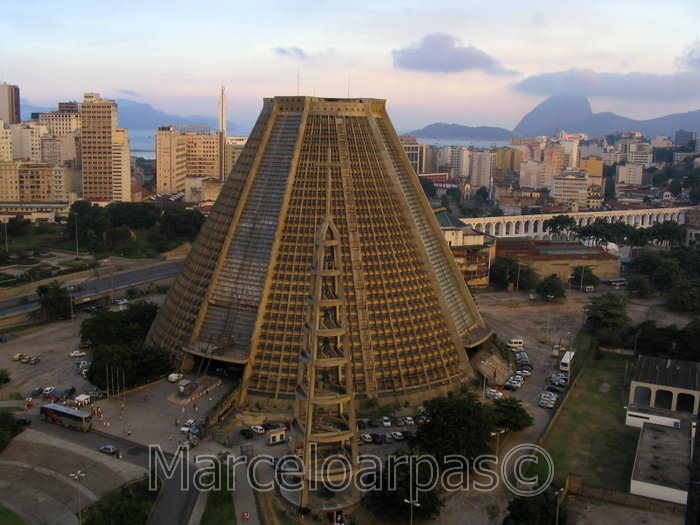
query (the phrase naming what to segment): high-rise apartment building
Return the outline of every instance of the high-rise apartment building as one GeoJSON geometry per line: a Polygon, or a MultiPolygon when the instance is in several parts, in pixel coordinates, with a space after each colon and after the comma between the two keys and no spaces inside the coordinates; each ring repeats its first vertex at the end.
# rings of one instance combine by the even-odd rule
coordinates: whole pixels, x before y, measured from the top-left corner
{"type": "Polygon", "coordinates": [[[13,160],[12,139],[12,133],[9,127],[6,127],[4,121],[0,120],[0,162],[9,162],[13,160]]]}
{"type": "MultiPolygon", "coordinates": [[[[45,127],[48,134],[55,137],[61,137],[80,130],[81,119],[78,103],[71,103],[77,106],[64,106],[64,108],[70,107],[71,109],[61,109],[40,114],[38,120],[39,124],[45,127]]],[[[68,103],[59,103],[62,104],[70,104],[68,103]]]]}
{"type": "Polygon", "coordinates": [[[549,187],[551,180],[551,175],[545,175],[545,167],[543,163],[533,160],[530,160],[520,163],[519,178],[519,183],[521,188],[536,188],[534,189],[549,187]]]}
{"type": "Polygon", "coordinates": [[[425,156],[426,145],[417,141],[416,137],[407,135],[400,136],[400,142],[414,170],[417,174],[426,173],[425,156]]]}
{"type": "Polygon", "coordinates": [[[496,151],[472,151],[470,157],[469,181],[473,189],[484,187],[490,190],[495,172],[496,168],[496,151]]]}
{"type": "Polygon", "coordinates": [[[329,373],[315,376],[317,391],[339,374],[349,373],[355,399],[424,396],[453,388],[473,373],[464,349],[482,343],[491,333],[484,324],[386,112],[383,99],[328,99],[313,97],[278,97],[266,100],[251,135],[150,330],[147,341],[171,350],[187,368],[200,358],[245,365],[241,403],[252,397],[269,402],[288,403],[299,395],[312,396],[310,385],[300,385],[299,361],[323,355],[329,373]]]}
{"type": "Polygon", "coordinates": [[[41,137],[47,131],[36,123],[28,122],[29,123],[12,124],[10,127],[12,139],[12,148],[13,160],[19,160],[31,162],[41,162],[41,137]]]}
{"type": "Polygon", "coordinates": [[[559,145],[550,145],[545,148],[542,153],[543,155],[543,160],[545,167],[545,175],[558,175],[567,167],[568,159],[567,155],[563,146],[559,145]]]}
{"type": "Polygon", "coordinates": [[[589,185],[597,185],[602,187],[603,185],[604,164],[601,158],[595,157],[590,157],[586,158],[581,158],[579,168],[587,173],[589,177],[588,176],[589,185]]]}
{"type": "MultiPolygon", "coordinates": [[[[221,155],[220,134],[212,134],[206,126],[162,126],[156,133],[156,191],[166,193],[174,193],[185,190],[185,180],[186,176],[221,178],[221,155]]],[[[235,147],[231,146],[231,156],[233,156],[235,147]]]]}
{"type": "Polygon", "coordinates": [[[20,109],[20,91],[18,86],[5,83],[0,83],[0,120],[1,120],[8,124],[17,124],[21,122],[20,109]]]}
{"type": "Polygon", "coordinates": [[[117,105],[114,101],[101,98],[97,93],[86,93],[80,108],[80,143],[83,195],[85,200],[106,202],[123,200],[130,201],[130,181],[129,148],[126,130],[118,129],[117,105]],[[126,157],[126,165],[122,164],[126,157]]]}
{"type": "Polygon", "coordinates": [[[64,168],[47,163],[37,163],[15,161],[11,162],[0,162],[0,201],[29,203],[65,201],[67,198],[66,194],[64,168]]]}

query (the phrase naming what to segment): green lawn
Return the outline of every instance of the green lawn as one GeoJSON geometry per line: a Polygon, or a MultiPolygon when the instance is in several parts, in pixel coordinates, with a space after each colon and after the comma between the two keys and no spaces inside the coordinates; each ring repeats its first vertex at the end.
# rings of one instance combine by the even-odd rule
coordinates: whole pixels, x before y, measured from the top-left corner
{"type": "Polygon", "coordinates": [[[231,491],[225,490],[216,490],[210,492],[207,501],[206,507],[201,519],[200,525],[208,525],[231,524],[235,525],[237,522],[236,515],[233,503],[233,499],[231,491]]]}
{"type": "Polygon", "coordinates": [[[557,480],[562,483],[567,474],[581,475],[586,484],[595,487],[627,492],[634,460],[639,431],[624,425],[626,397],[624,382],[625,364],[631,360],[621,356],[605,355],[603,359],[590,358],[586,367],[581,372],[577,383],[553,428],[543,445],[553,455],[557,480]]]}
{"type": "Polygon", "coordinates": [[[0,506],[0,525],[26,525],[26,522],[20,518],[17,514],[4,507],[0,506]]]}

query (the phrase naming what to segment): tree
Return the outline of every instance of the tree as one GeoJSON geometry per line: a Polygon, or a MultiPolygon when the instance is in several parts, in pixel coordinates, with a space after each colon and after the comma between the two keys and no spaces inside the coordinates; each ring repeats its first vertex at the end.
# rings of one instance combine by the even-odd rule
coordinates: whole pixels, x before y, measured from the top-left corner
{"type": "Polygon", "coordinates": [[[505,429],[506,431],[515,432],[521,431],[535,423],[533,419],[523,407],[521,401],[515,398],[504,398],[495,400],[492,408],[493,412],[494,422],[495,427],[499,429],[505,429]]]}
{"type": "Polygon", "coordinates": [[[428,451],[442,464],[446,455],[457,454],[470,459],[489,452],[487,440],[493,428],[493,422],[490,412],[471,392],[462,391],[447,397],[434,398],[423,404],[430,415],[430,421],[419,427],[416,434],[416,445],[422,450],[428,451]]]}
{"type": "Polygon", "coordinates": [[[408,523],[412,512],[415,519],[428,520],[436,518],[443,504],[440,500],[435,489],[417,492],[415,490],[416,482],[423,484],[428,484],[430,475],[435,475],[426,464],[422,463],[415,466],[413,476],[411,476],[411,467],[405,463],[399,455],[396,467],[391,467],[386,461],[381,471],[381,483],[378,489],[368,491],[363,501],[372,513],[384,520],[402,523],[408,523]],[[411,507],[405,500],[417,501],[419,505],[411,507]]]}
{"type": "Polygon", "coordinates": [[[618,331],[624,330],[629,326],[631,321],[627,313],[627,297],[620,295],[608,294],[592,297],[586,310],[586,326],[593,330],[597,330],[610,329],[618,331]]]}
{"type": "Polygon", "coordinates": [[[188,240],[192,241],[198,233],[204,221],[204,216],[197,210],[189,210],[178,207],[168,207],[164,212],[160,219],[160,229],[164,236],[169,239],[188,240]]]}
{"type": "Polygon", "coordinates": [[[526,264],[517,262],[519,261],[511,256],[496,257],[491,266],[490,277],[492,283],[498,288],[506,289],[510,283],[520,289],[526,290],[535,288],[539,282],[539,276],[536,271],[526,264]]]}
{"type": "Polygon", "coordinates": [[[564,285],[556,274],[553,274],[546,278],[536,287],[536,291],[543,299],[548,300],[565,297],[565,292],[564,285]]]}
{"type": "Polygon", "coordinates": [[[645,275],[642,275],[630,280],[627,286],[628,291],[635,293],[638,297],[647,298],[656,294],[656,290],[650,279],[645,275]]]}
{"type": "MultiPolygon", "coordinates": [[[[549,525],[555,522],[557,509],[556,496],[548,492],[544,492],[534,497],[516,497],[509,502],[508,508],[509,514],[503,521],[503,525],[549,525]]],[[[565,509],[560,508],[558,524],[563,525],[568,521],[565,509]]]]}
{"type": "Polygon", "coordinates": [[[592,286],[596,286],[600,283],[600,279],[594,274],[590,266],[578,266],[573,269],[571,284],[573,287],[581,289],[585,286],[591,285],[592,286]]]}
{"type": "Polygon", "coordinates": [[[8,236],[16,237],[25,235],[28,231],[31,224],[31,221],[22,217],[18,215],[9,219],[6,227],[8,236]]]}
{"type": "Polygon", "coordinates": [[[692,279],[690,280],[677,280],[674,284],[668,296],[666,303],[669,307],[675,310],[687,312],[693,312],[700,311],[700,279],[692,279]]]}
{"type": "Polygon", "coordinates": [[[429,199],[435,197],[437,191],[434,182],[430,179],[426,177],[419,177],[420,184],[424,192],[429,199]]]}
{"type": "Polygon", "coordinates": [[[449,188],[446,192],[447,197],[454,201],[455,203],[459,203],[462,199],[462,196],[458,188],[449,188]]]}
{"type": "Polygon", "coordinates": [[[480,200],[485,202],[490,200],[490,197],[488,189],[486,187],[482,186],[483,187],[479,187],[475,194],[474,198],[477,200],[480,200]]]}
{"type": "Polygon", "coordinates": [[[163,376],[171,369],[169,354],[166,350],[158,347],[148,347],[141,344],[135,345],[104,345],[96,347],[93,353],[93,360],[88,372],[88,380],[93,384],[103,389],[107,388],[111,370],[119,370],[118,381],[128,388],[138,386],[163,376]]]}
{"type": "Polygon", "coordinates": [[[81,339],[85,341],[91,341],[94,346],[115,345],[138,345],[143,344],[148,331],[158,311],[158,306],[153,303],[141,301],[129,304],[124,311],[112,311],[105,309],[99,310],[81,323],[81,339]]]}
{"type": "Polygon", "coordinates": [[[36,292],[39,297],[40,308],[43,314],[45,319],[49,321],[61,319],[66,319],[70,318],[71,310],[71,300],[69,292],[66,288],[62,287],[58,281],[54,281],[48,285],[42,285],[37,288],[36,292]]]}
{"type": "Polygon", "coordinates": [[[559,215],[545,221],[544,220],[543,226],[545,230],[549,230],[552,234],[557,234],[568,231],[574,231],[577,225],[576,221],[573,217],[566,215],[559,215]]]}

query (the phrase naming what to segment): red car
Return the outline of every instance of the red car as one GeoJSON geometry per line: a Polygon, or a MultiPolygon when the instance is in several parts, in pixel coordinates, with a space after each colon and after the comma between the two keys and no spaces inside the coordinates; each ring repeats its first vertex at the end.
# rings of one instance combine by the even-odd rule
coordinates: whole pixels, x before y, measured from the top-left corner
{"type": "Polygon", "coordinates": [[[87,349],[91,348],[92,344],[88,341],[89,342],[81,342],[78,346],[79,349],[87,349]]]}

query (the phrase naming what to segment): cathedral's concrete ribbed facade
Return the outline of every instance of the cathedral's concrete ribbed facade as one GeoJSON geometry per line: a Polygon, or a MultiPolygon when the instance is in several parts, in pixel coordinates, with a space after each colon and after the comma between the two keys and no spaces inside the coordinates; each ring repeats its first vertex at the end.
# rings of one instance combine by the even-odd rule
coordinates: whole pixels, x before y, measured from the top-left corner
{"type": "Polygon", "coordinates": [[[203,227],[148,336],[148,343],[160,345],[186,357],[190,354],[246,365],[243,387],[246,395],[293,400],[310,298],[315,237],[323,221],[330,218],[338,232],[343,272],[341,294],[347,319],[347,334],[355,398],[401,396],[453,384],[472,374],[464,348],[483,342],[489,333],[450,254],[432,212],[386,112],[383,99],[328,99],[312,97],[278,97],[268,99],[240,158],[203,227]]]}

